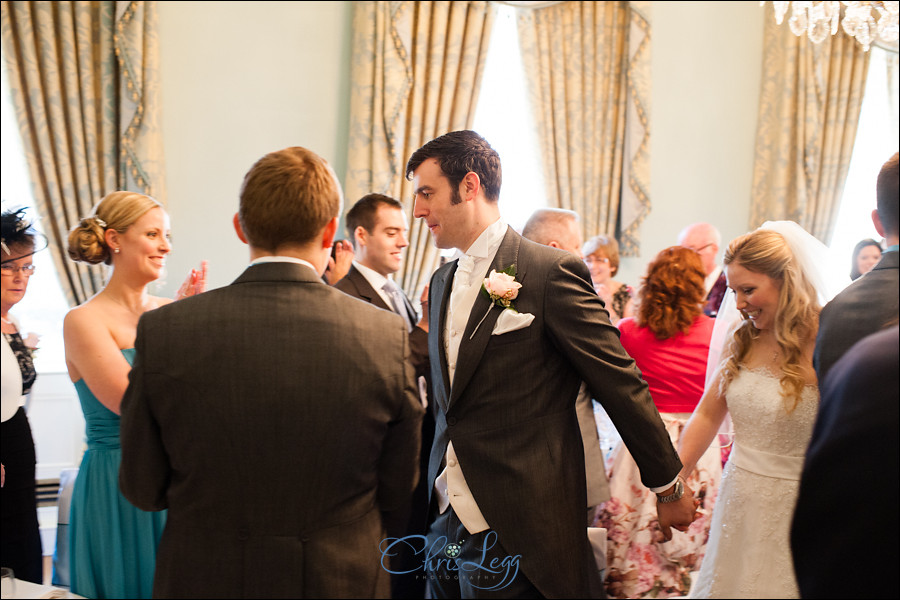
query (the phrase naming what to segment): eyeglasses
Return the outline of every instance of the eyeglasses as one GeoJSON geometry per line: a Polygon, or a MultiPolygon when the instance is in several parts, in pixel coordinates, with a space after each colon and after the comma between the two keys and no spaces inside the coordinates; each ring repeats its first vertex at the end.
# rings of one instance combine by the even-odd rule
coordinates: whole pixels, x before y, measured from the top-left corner
{"type": "Polygon", "coordinates": [[[13,276],[21,271],[24,277],[30,277],[35,272],[35,266],[32,264],[21,266],[10,264],[2,264],[0,267],[4,276],[13,276]]]}
{"type": "Polygon", "coordinates": [[[611,261],[606,257],[598,257],[588,256],[583,259],[585,263],[589,265],[594,263],[607,264],[611,261]]]}
{"type": "Polygon", "coordinates": [[[715,245],[714,243],[709,243],[699,248],[694,248],[690,246],[684,246],[686,247],[693,250],[698,253],[698,254],[702,252],[706,249],[711,247],[715,245]]]}

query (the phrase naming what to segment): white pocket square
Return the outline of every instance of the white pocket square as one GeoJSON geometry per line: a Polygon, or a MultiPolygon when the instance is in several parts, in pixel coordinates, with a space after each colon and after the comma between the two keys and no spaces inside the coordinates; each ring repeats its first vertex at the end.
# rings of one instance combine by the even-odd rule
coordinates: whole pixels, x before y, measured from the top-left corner
{"type": "Polygon", "coordinates": [[[534,319],[534,315],[527,313],[519,313],[505,308],[501,313],[492,331],[492,335],[500,335],[528,327],[534,319]]]}

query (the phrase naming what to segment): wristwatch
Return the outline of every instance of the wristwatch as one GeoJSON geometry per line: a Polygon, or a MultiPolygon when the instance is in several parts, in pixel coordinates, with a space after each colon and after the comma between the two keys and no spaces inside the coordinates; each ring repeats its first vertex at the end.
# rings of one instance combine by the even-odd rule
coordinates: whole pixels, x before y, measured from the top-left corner
{"type": "Polygon", "coordinates": [[[683,496],[685,492],[683,478],[678,477],[674,486],[674,491],[670,494],[664,496],[658,494],[657,499],[659,503],[671,503],[680,500],[683,496]]]}

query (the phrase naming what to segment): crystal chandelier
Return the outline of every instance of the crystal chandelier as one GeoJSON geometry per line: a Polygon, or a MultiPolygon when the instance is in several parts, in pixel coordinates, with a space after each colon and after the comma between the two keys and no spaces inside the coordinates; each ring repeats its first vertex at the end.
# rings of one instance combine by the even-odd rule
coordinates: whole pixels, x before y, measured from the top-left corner
{"type": "MultiPolygon", "coordinates": [[[[788,22],[791,30],[797,37],[806,34],[813,43],[821,43],[830,35],[837,34],[839,22],[846,34],[855,38],[867,52],[874,41],[896,45],[898,38],[898,12],[900,12],[900,1],[773,1],[776,23],[781,25],[789,7],[793,11],[788,22]]],[[[763,0],[760,5],[765,5],[763,0]]]]}

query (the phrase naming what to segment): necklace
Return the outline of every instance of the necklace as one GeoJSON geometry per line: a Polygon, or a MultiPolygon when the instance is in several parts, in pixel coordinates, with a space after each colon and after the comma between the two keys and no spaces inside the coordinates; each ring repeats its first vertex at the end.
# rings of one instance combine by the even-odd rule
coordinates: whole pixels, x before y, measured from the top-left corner
{"type": "Polygon", "coordinates": [[[5,324],[12,326],[15,324],[9,320],[8,320],[5,318],[0,317],[0,321],[1,321],[5,324]]]}

